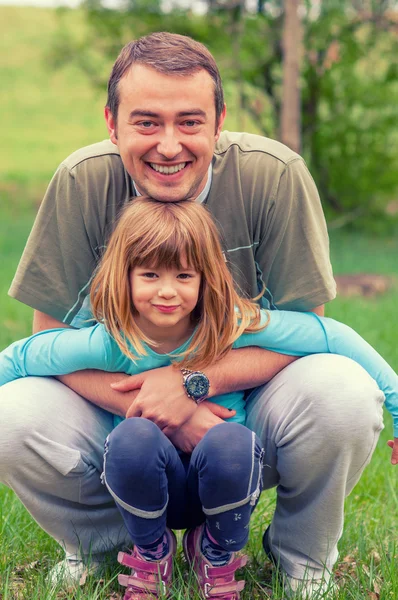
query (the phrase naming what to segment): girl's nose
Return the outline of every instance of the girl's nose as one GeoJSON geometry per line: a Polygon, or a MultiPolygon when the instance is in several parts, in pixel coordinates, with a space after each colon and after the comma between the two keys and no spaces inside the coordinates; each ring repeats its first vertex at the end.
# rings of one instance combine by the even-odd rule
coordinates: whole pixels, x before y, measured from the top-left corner
{"type": "Polygon", "coordinates": [[[171,298],[176,296],[176,292],[175,288],[171,285],[164,285],[159,289],[158,294],[159,296],[165,298],[171,298]]]}

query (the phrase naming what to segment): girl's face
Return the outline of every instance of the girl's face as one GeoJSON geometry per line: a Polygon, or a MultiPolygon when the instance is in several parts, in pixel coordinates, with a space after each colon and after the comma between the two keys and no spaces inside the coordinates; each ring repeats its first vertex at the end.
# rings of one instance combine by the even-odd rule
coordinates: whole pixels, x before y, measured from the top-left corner
{"type": "Polygon", "coordinates": [[[201,273],[189,268],[183,269],[161,267],[157,268],[141,266],[132,268],[130,272],[130,283],[131,297],[135,308],[138,313],[137,322],[143,332],[155,341],[171,340],[182,343],[191,334],[193,326],[191,315],[198,301],[201,279],[201,273]]]}

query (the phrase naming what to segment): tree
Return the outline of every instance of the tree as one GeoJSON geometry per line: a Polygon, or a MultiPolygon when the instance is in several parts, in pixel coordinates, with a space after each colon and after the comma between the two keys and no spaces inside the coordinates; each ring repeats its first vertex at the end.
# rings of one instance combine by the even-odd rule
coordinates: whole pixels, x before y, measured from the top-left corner
{"type": "Polygon", "coordinates": [[[282,38],[283,54],[283,74],[282,101],[280,131],[280,140],[296,152],[301,152],[301,116],[300,93],[300,66],[302,51],[301,45],[302,41],[302,31],[299,13],[299,0],[285,0],[284,5],[284,22],[282,38]]]}
{"type": "Polygon", "coordinates": [[[306,58],[303,71],[303,146],[305,156],[318,186],[329,217],[338,217],[338,222],[343,223],[367,220],[371,224],[375,216],[383,212],[385,204],[398,187],[397,158],[397,138],[394,124],[398,94],[396,57],[397,53],[396,33],[398,21],[390,11],[381,12],[378,5],[376,12],[362,8],[357,12],[354,8],[342,10],[342,2],[321,3],[321,10],[316,19],[307,19],[305,26],[305,46],[306,58]]]}

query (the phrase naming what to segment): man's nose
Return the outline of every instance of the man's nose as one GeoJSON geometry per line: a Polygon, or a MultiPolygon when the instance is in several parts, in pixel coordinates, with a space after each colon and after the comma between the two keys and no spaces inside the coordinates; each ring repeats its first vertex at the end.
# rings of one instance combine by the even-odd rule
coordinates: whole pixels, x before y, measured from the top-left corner
{"type": "Polygon", "coordinates": [[[157,147],[157,151],[167,159],[172,159],[182,152],[182,146],[178,138],[178,135],[173,126],[165,129],[160,139],[157,147]]]}

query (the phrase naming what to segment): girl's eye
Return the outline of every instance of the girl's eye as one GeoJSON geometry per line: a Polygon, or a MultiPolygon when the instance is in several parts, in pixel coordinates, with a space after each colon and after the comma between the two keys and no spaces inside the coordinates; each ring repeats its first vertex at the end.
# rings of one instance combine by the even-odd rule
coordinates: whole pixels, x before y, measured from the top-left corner
{"type": "Polygon", "coordinates": [[[149,279],[153,279],[157,277],[157,274],[153,272],[145,272],[147,273],[143,273],[142,276],[149,279]]]}
{"type": "Polygon", "coordinates": [[[192,278],[192,275],[187,273],[182,273],[178,275],[179,278],[185,280],[192,278]]]}

